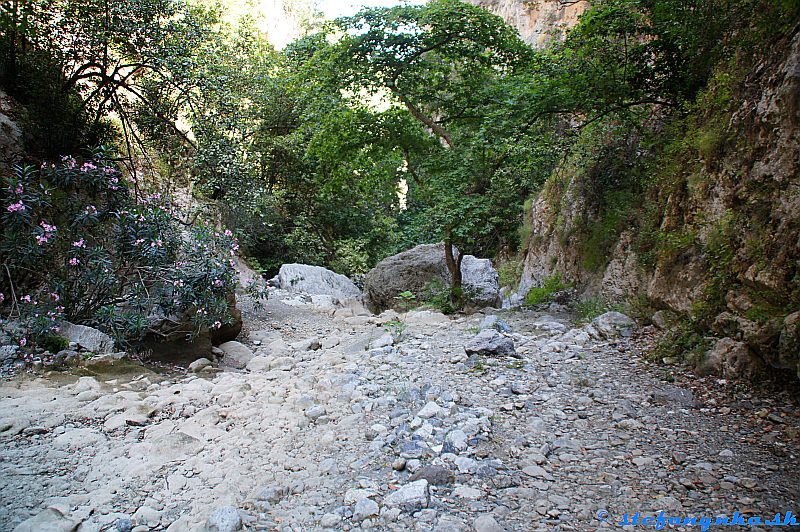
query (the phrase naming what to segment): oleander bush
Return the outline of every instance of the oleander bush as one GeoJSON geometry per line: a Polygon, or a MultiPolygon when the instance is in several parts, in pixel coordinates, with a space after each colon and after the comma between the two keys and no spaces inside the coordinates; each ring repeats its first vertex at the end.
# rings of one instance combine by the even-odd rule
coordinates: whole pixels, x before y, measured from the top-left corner
{"type": "Polygon", "coordinates": [[[3,269],[0,284],[0,316],[20,321],[23,326],[14,328],[17,342],[22,346],[47,342],[63,319],[97,326],[111,333],[120,341],[140,339],[157,316],[188,316],[195,334],[204,328],[216,329],[231,322],[229,298],[237,282],[233,256],[239,244],[231,231],[219,229],[208,223],[186,226],[181,225],[168,197],[136,191],[102,150],[85,159],[66,157],[55,163],[43,163],[40,167],[18,166],[3,179],[0,195],[0,253],[3,269]]]}

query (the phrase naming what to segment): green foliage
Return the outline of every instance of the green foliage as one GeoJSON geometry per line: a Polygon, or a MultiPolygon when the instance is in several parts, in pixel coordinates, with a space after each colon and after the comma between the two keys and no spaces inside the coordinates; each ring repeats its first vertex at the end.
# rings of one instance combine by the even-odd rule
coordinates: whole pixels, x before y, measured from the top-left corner
{"type": "Polygon", "coordinates": [[[553,275],[544,279],[541,287],[532,287],[525,296],[525,305],[532,306],[539,305],[544,303],[551,302],[556,294],[561,291],[572,287],[572,285],[563,282],[559,273],[553,275]]]}
{"type": "Polygon", "coordinates": [[[624,305],[610,302],[600,297],[587,298],[577,301],[572,305],[577,314],[579,323],[586,323],[603,314],[610,311],[624,312],[625,308],[624,305]]]}
{"type": "Polygon", "coordinates": [[[675,358],[693,366],[701,362],[706,353],[712,346],[712,340],[702,335],[703,328],[696,320],[686,319],[681,321],[673,328],[660,338],[650,357],[654,360],[660,360],[664,358],[675,358]]]}
{"type": "Polygon", "coordinates": [[[452,314],[458,310],[453,306],[452,301],[451,287],[439,280],[433,280],[427,284],[421,299],[424,304],[445,314],[452,314]]]}
{"type": "Polygon", "coordinates": [[[42,347],[46,350],[54,354],[66,349],[69,347],[69,340],[60,336],[56,335],[52,335],[50,336],[45,336],[41,341],[42,347]]]}
{"type": "Polygon", "coordinates": [[[399,343],[403,338],[406,330],[408,326],[408,324],[401,320],[393,320],[386,323],[386,330],[391,333],[395,343],[399,343]]]}
{"type": "Polygon", "coordinates": [[[400,293],[394,298],[397,302],[398,306],[402,312],[406,313],[413,307],[417,299],[415,294],[409,291],[405,291],[400,293]]]}
{"type": "Polygon", "coordinates": [[[523,261],[513,260],[508,260],[498,265],[497,269],[500,287],[516,287],[520,282],[524,265],[523,261]]]}

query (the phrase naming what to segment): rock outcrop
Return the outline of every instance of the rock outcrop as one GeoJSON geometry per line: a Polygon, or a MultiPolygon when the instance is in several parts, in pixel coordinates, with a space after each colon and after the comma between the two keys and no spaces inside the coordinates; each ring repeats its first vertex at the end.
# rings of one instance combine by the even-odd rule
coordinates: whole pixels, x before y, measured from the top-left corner
{"type": "MultiPolygon", "coordinates": [[[[651,307],[685,319],[703,311],[704,333],[746,344],[731,351],[724,344],[711,352],[709,363],[700,362],[703,371],[741,376],[753,373],[741,367],[751,361],[756,371],[759,360],[778,370],[788,370],[800,377],[800,354],[796,314],[800,289],[800,197],[795,193],[800,187],[800,32],[762,52],[756,58],[744,59],[739,71],[751,72],[735,83],[729,98],[737,103],[723,111],[711,109],[695,119],[694,142],[680,140],[685,151],[679,164],[653,179],[646,189],[621,190],[641,201],[624,211],[597,198],[610,187],[615,194],[630,167],[616,169],[606,157],[594,169],[579,161],[567,161],[543,189],[526,215],[530,231],[518,297],[555,274],[579,287],[583,296],[619,301],[637,298],[651,307]]],[[[632,162],[643,156],[636,137],[628,137],[609,147],[617,159],[632,162]]],[[[730,91],[729,81],[711,81],[709,93],[730,91]]],[[[647,169],[668,166],[674,154],[666,154],[647,169]]]]}
{"type": "Polygon", "coordinates": [[[576,24],[580,15],[588,8],[589,2],[584,1],[564,3],[557,0],[543,0],[535,2],[520,0],[466,0],[472,4],[481,7],[501,17],[510,25],[517,29],[521,38],[533,47],[542,48],[554,40],[562,40],[567,29],[576,24]]]}
{"type": "MultiPolygon", "coordinates": [[[[445,261],[444,245],[440,243],[420,245],[383,260],[366,275],[364,285],[365,302],[372,311],[377,313],[390,308],[398,308],[397,296],[404,291],[409,291],[415,294],[418,299],[424,295],[432,282],[447,285],[451,282],[445,261]]],[[[476,307],[494,306],[499,305],[500,297],[497,273],[489,259],[481,259],[465,254],[461,267],[463,288],[472,305],[476,307]]]]}
{"type": "Polygon", "coordinates": [[[22,161],[24,153],[23,133],[18,124],[17,125],[16,115],[21,112],[18,106],[4,91],[0,90],[0,171],[7,172],[11,169],[13,165],[22,161]]]}

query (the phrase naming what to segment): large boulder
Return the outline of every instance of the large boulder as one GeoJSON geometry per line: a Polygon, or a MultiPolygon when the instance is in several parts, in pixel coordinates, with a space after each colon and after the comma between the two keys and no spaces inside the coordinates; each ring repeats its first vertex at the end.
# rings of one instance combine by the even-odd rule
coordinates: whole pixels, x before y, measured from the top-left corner
{"type": "Polygon", "coordinates": [[[281,289],[291,292],[322,296],[330,296],[339,300],[355,299],[361,297],[361,292],[351,280],[345,276],[334,272],[322,267],[300,264],[284,264],[280,268],[278,276],[278,283],[281,289]]]}
{"type": "Polygon", "coordinates": [[[595,318],[586,328],[587,333],[591,336],[603,340],[608,340],[620,337],[626,338],[631,336],[637,325],[635,321],[629,317],[621,313],[614,311],[609,311],[595,318]]]}
{"type": "Polygon", "coordinates": [[[713,375],[735,380],[744,379],[752,379],[764,371],[764,363],[752,352],[747,343],[734,340],[730,338],[723,338],[718,340],[712,348],[706,353],[704,358],[697,364],[696,371],[701,376],[713,375]]]}
{"type": "MultiPolygon", "coordinates": [[[[437,281],[449,286],[451,281],[445,260],[444,243],[419,245],[411,249],[387,258],[382,261],[366,275],[364,285],[365,302],[372,311],[377,313],[390,308],[399,308],[396,298],[402,292],[409,291],[418,296],[423,295],[431,282],[437,281]]],[[[479,259],[467,254],[463,259],[461,269],[463,286],[472,306],[476,307],[495,306],[499,305],[501,300],[497,273],[488,259],[479,259]]]]}
{"type": "Polygon", "coordinates": [[[195,324],[191,321],[192,313],[188,312],[181,315],[166,315],[162,313],[155,312],[148,318],[149,326],[142,341],[138,345],[139,349],[152,353],[150,357],[156,360],[190,362],[202,357],[211,358],[212,347],[231,341],[237,338],[242,328],[242,317],[241,312],[236,306],[235,294],[231,293],[227,296],[228,304],[228,311],[231,316],[231,322],[218,329],[210,329],[204,326],[198,331],[195,324]]]}
{"type": "Polygon", "coordinates": [[[66,321],[61,324],[60,335],[72,342],[76,343],[80,347],[89,351],[100,354],[105,354],[113,352],[114,342],[110,336],[94,328],[82,325],[77,325],[66,321]]]}

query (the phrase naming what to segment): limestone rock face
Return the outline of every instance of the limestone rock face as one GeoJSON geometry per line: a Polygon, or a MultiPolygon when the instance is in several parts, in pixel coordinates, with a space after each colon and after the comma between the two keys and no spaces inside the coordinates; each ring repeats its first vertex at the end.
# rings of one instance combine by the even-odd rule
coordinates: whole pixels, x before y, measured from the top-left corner
{"type": "MultiPolygon", "coordinates": [[[[597,184],[590,170],[567,167],[558,170],[559,180],[547,183],[526,214],[531,235],[527,243],[520,284],[510,303],[519,302],[532,287],[541,286],[553,274],[576,286],[581,297],[623,302],[643,302],[676,321],[692,315],[724,277],[726,291],[714,296],[716,315],[705,316],[708,327],[704,333],[746,344],[724,356],[717,350],[707,361],[714,373],[751,374],[741,366],[749,359],[757,373],[762,361],[772,368],[800,373],[800,353],[793,296],[800,273],[800,198],[795,192],[800,184],[800,35],[796,34],[764,52],[758,63],[739,65],[751,70],[746,82],[736,87],[734,111],[721,116],[732,136],[720,149],[704,152],[697,165],[682,172],[682,185],[673,191],[647,191],[659,195],[658,201],[641,196],[650,213],[649,223],[633,217],[600,245],[588,235],[592,228],[609,221],[591,192],[597,184]],[[660,236],[655,240],[650,236],[654,229],[660,236]]],[[[524,10],[513,2],[487,0],[479,3],[496,12],[509,8],[524,10]]],[[[657,326],[670,330],[670,324],[658,318],[657,326]]],[[[541,10],[551,2],[536,2],[541,10]]],[[[623,155],[632,159],[637,153],[623,155]]]]}
{"type": "Polygon", "coordinates": [[[566,30],[576,24],[579,16],[588,8],[588,2],[578,2],[571,5],[562,6],[558,0],[543,0],[535,2],[520,0],[466,0],[470,3],[484,8],[501,17],[510,25],[516,28],[524,41],[536,48],[542,48],[552,41],[562,39],[566,30]]]}
{"type": "MultiPolygon", "coordinates": [[[[409,291],[420,297],[432,281],[437,281],[445,285],[451,283],[445,260],[444,243],[421,245],[387,258],[382,261],[366,275],[364,286],[365,300],[370,309],[377,313],[390,308],[398,308],[397,296],[404,291],[409,291]]],[[[462,261],[462,282],[465,293],[475,307],[500,305],[500,296],[498,274],[488,259],[479,259],[467,254],[462,261]]]]}
{"type": "Polygon", "coordinates": [[[8,172],[15,163],[21,162],[24,152],[23,133],[16,121],[14,115],[18,112],[17,105],[4,91],[0,90],[0,171],[4,172],[8,172]]]}
{"type": "Polygon", "coordinates": [[[278,281],[281,288],[290,292],[321,296],[330,296],[339,300],[355,299],[361,296],[361,292],[351,280],[345,276],[319,266],[299,264],[283,264],[279,270],[278,281]]]}

